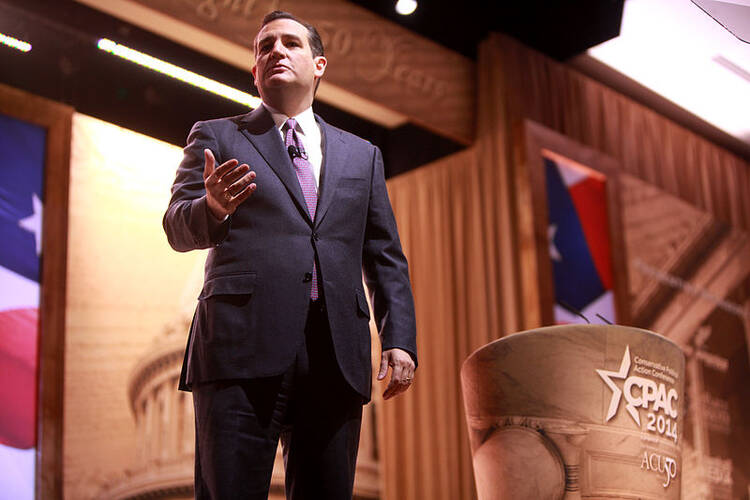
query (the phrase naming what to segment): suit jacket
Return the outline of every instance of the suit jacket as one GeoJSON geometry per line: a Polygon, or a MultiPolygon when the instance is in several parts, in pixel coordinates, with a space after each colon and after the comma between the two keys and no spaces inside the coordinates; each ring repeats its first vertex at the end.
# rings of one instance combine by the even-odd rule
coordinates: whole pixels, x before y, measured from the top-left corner
{"type": "Polygon", "coordinates": [[[193,383],[218,379],[267,377],[283,373],[292,363],[303,337],[310,297],[310,274],[316,259],[319,291],[324,298],[336,357],[344,377],[355,390],[369,401],[372,376],[369,325],[369,311],[362,283],[363,273],[370,292],[383,350],[398,347],[410,353],[416,362],[416,334],[414,308],[406,260],[403,254],[385,184],[382,157],[378,148],[362,139],[325,123],[316,115],[323,140],[323,160],[316,217],[311,221],[295,170],[269,112],[262,106],[245,115],[196,123],[190,133],[163,223],[170,245],[179,252],[209,247],[204,282],[190,331],[179,388],[188,391],[193,383]],[[204,148],[210,148],[219,164],[233,158],[249,165],[256,173],[257,190],[226,220],[218,223],[208,210],[203,178],[204,148]]]}

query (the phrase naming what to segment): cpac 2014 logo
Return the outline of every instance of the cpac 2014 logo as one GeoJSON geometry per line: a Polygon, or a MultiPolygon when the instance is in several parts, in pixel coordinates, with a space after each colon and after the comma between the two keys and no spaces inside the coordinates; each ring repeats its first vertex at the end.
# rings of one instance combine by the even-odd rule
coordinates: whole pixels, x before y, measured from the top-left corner
{"type": "MultiPolygon", "coordinates": [[[[672,439],[677,443],[677,421],[678,413],[677,406],[678,392],[673,388],[667,390],[663,382],[657,383],[651,379],[635,375],[629,376],[631,365],[629,346],[627,346],[618,371],[599,369],[595,370],[612,392],[606,420],[611,420],[616,414],[623,395],[626,401],[626,410],[637,425],[642,428],[638,407],[650,410],[647,414],[646,430],[672,439]],[[621,390],[611,379],[625,380],[621,390]]],[[[675,477],[677,470],[677,463],[674,458],[656,453],[644,452],[641,466],[641,470],[664,474],[665,478],[662,487],[667,488],[675,477]]],[[[656,364],[641,360],[636,355],[636,364],[641,363],[656,364]]]]}
{"type": "Polygon", "coordinates": [[[616,414],[623,395],[626,401],[626,410],[637,425],[641,428],[641,422],[638,408],[650,410],[647,414],[646,430],[672,439],[677,443],[677,423],[678,411],[677,406],[678,392],[673,388],[667,389],[663,382],[658,383],[651,379],[635,375],[628,376],[631,365],[629,346],[627,346],[618,371],[598,369],[596,371],[612,392],[606,420],[611,420],[616,414]],[[621,390],[612,379],[619,379],[624,380],[621,390]]]}

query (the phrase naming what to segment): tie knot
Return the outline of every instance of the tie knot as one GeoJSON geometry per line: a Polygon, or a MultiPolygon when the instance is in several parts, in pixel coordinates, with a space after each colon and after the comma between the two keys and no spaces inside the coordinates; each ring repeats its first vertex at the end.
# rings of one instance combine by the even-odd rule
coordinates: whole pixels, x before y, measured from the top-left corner
{"type": "Polygon", "coordinates": [[[294,130],[296,127],[297,122],[296,121],[294,118],[290,118],[286,121],[287,129],[288,130],[294,130]]]}

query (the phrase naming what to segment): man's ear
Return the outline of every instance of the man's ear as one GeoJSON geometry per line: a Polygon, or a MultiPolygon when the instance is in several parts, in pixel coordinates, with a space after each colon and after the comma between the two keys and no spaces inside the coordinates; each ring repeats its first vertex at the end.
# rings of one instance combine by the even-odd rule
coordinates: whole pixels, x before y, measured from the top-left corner
{"type": "Polygon", "coordinates": [[[257,87],[257,65],[254,64],[251,69],[251,72],[253,76],[255,86],[257,87]]]}
{"type": "Polygon", "coordinates": [[[320,78],[322,77],[324,73],[327,66],[327,59],[323,56],[316,56],[314,59],[314,76],[320,78]]]}

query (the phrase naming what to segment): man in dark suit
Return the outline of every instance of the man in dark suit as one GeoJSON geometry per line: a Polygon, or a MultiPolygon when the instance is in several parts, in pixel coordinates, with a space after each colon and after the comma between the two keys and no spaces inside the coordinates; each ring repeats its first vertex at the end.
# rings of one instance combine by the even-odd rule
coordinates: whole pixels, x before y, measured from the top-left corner
{"type": "Polygon", "coordinates": [[[186,349],[179,388],[193,391],[196,423],[196,498],[267,498],[276,447],[281,437],[284,452],[288,499],[351,499],[363,404],[370,400],[371,378],[369,311],[362,283],[363,272],[371,296],[382,347],[379,379],[383,379],[391,366],[391,378],[383,396],[387,400],[410,387],[416,366],[416,339],[414,309],[407,269],[386,189],[380,150],[368,142],[331,126],[312,112],[313,95],[327,64],[317,30],[292,15],[278,11],[267,15],[255,40],[255,64],[252,71],[264,104],[246,115],[196,123],[189,135],[163,224],[170,243],[178,252],[209,247],[204,283],[186,349]]]}

